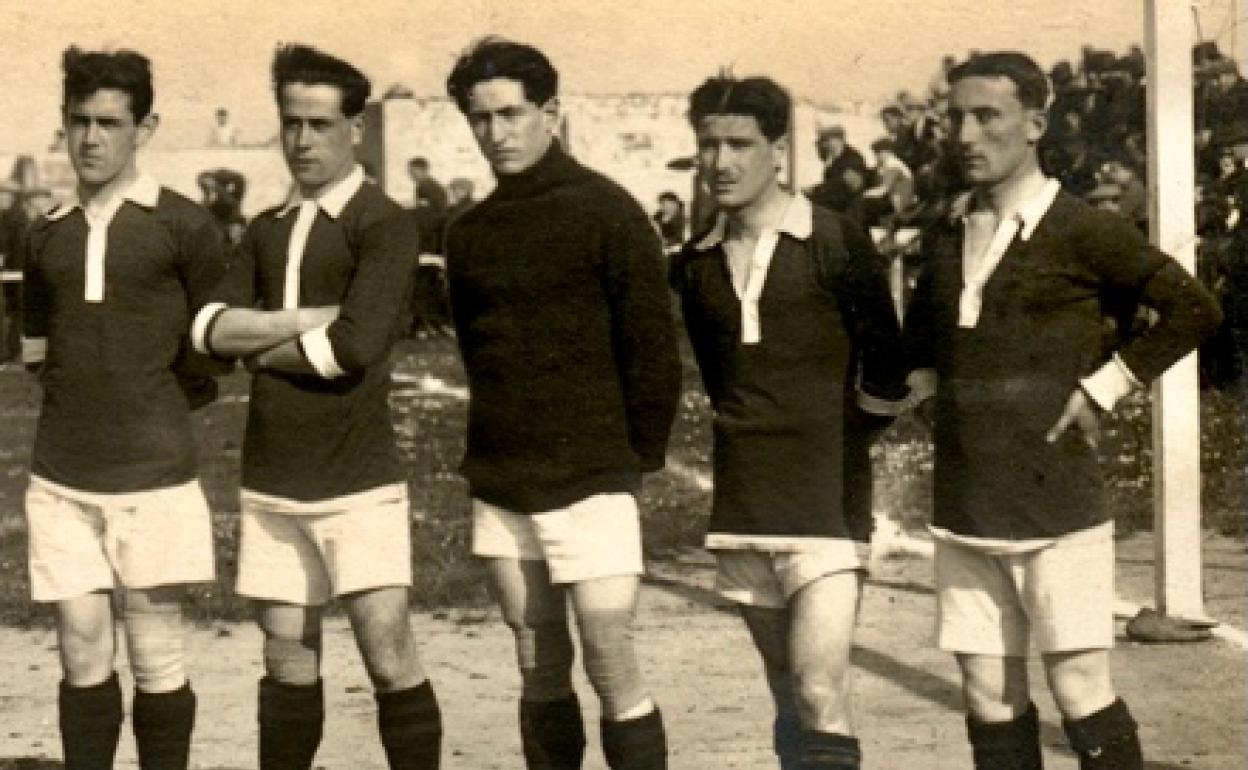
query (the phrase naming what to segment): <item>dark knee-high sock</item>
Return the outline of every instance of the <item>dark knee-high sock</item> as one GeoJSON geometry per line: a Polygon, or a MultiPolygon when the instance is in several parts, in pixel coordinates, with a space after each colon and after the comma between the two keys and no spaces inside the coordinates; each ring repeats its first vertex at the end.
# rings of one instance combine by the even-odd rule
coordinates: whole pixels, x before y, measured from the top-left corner
{"type": "Polygon", "coordinates": [[[1069,742],[1079,757],[1081,770],[1140,770],[1144,767],[1141,746],[1138,738],[1137,725],[1124,702],[1117,698],[1112,704],[1086,717],[1063,723],[1069,742]]]}
{"type": "Polygon", "coordinates": [[[1027,710],[1020,716],[1006,722],[981,722],[967,716],[968,736],[973,749],[974,765],[977,770],[1041,770],[1042,758],[1039,736],[1039,724],[1038,713],[1034,704],[1029,704],[1027,710]]]}
{"type": "Polygon", "coordinates": [[[140,770],[186,770],[189,758],[190,741],[195,719],[196,697],[187,682],[179,689],[165,693],[146,693],[136,689],[132,711],[132,726],[136,741],[140,770]]]}
{"type": "Polygon", "coordinates": [[[603,751],[610,770],[667,770],[667,752],[665,732],[661,714],[657,707],[643,717],[622,721],[601,720],[601,732],[603,751]]]}
{"type": "Polygon", "coordinates": [[[324,714],[323,687],[321,680],[311,685],[290,685],[265,677],[259,682],[259,770],[309,770],[322,737],[324,714]]]}
{"type": "Polygon", "coordinates": [[[123,713],[122,695],[116,673],[113,673],[104,683],[85,687],[73,687],[62,681],[59,687],[58,701],[59,723],[66,770],[111,770],[119,739],[123,713]]]}
{"type": "Polygon", "coordinates": [[[523,752],[528,770],[581,770],[586,743],[586,738],[579,700],[574,693],[566,698],[555,701],[537,701],[521,700],[519,704],[519,718],[523,752]]]}
{"type": "Polygon", "coordinates": [[[376,694],[378,709],[378,725],[382,744],[391,770],[437,770],[440,765],[442,730],[440,711],[431,683],[427,680],[417,686],[394,692],[376,694]]]}
{"type": "Polygon", "coordinates": [[[856,770],[860,768],[862,756],[858,739],[847,735],[806,730],[802,735],[801,759],[797,766],[798,770],[856,770]]]}

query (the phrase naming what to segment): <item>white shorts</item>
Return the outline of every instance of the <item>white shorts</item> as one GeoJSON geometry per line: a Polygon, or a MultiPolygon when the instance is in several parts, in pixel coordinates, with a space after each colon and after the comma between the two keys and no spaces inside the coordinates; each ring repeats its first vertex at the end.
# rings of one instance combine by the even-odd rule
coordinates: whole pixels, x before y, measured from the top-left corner
{"type": "Polygon", "coordinates": [[[848,571],[865,571],[870,549],[868,544],[842,539],[813,538],[809,544],[784,550],[753,548],[712,549],[717,561],[715,591],[728,600],[745,605],[778,609],[786,607],[794,594],[807,585],[825,576],[848,571]]]}
{"type": "Polygon", "coordinates": [[[472,553],[479,557],[546,561],[553,584],[573,583],[604,577],[642,574],[644,570],[639,511],[635,497],[630,492],[592,495],[563,508],[531,515],[514,513],[477,499],[472,500],[473,520],[472,553]]]}
{"type": "Polygon", "coordinates": [[[330,598],[376,588],[412,585],[410,514],[405,484],[383,486],[367,497],[368,502],[332,512],[293,514],[273,511],[279,504],[255,494],[241,493],[241,529],[236,592],[243,596],[304,606],[323,606],[330,598]]]}
{"type": "Polygon", "coordinates": [[[197,479],[175,487],[120,494],[100,494],[74,490],[32,475],[24,501],[29,533],[28,549],[32,599],[37,602],[56,602],[119,587],[140,589],[160,586],[213,581],[215,575],[210,509],[197,479]]]}
{"type": "Polygon", "coordinates": [[[935,578],[937,597],[937,643],[941,649],[962,653],[1011,656],[1026,656],[1030,637],[1042,653],[1113,648],[1114,550],[1112,525],[1104,524],[1066,535],[1045,548],[1018,554],[998,555],[951,540],[935,539],[935,578]]]}

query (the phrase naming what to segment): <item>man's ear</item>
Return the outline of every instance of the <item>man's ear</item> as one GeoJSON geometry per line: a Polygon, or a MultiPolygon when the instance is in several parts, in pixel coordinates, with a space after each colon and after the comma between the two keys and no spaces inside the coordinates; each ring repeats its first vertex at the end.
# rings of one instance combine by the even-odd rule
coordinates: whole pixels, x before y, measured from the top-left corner
{"type": "Polygon", "coordinates": [[[1028,142],[1033,145],[1037,144],[1044,135],[1047,130],[1048,124],[1048,113],[1044,110],[1034,109],[1029,111],[1028,124],[1028,142]]]}
{"type": "Polygon", "coordinates": [[[348,119],[351,135],[351,140],[353,145],[359,145],[363,141],[366,125],[365,117],[363,111],[361,113],[348,119]]]}
{"type": "Polygon", "coordinates": [[[152,137],[159,126],[160,118],[158,114],[154,113],[150,113],[138,123],[135,139],[135,147],[143,147],[152,137]]]}
{"type": "Polygon", "coordinates": [[[553,134],[557,132],[559,120],[560,103],[558,97],[553,97],[539,107],[543,114],[544,124],[548,131],[553,134]]]}

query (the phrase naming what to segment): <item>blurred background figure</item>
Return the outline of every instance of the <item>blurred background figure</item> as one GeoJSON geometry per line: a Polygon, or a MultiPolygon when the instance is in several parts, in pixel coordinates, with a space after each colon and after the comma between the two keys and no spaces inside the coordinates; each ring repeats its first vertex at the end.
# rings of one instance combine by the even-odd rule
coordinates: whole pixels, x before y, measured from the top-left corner
{"type": "Polygon", "coordinates": [[[868,175],[867,163],[859,151],[847,143],[844,127],[834,124],[819,131],[816,142],[816,149],[823,166],[822,182],[807,191],[807,195],[815,204],[843,214],[847,214],[861,222],[860,201],[868,175]]]}
{"type": "Polygon", "coordinates": [[[658,208],[653,217],[654,222],[663,244],[664,253],[670,255],[679,251],[682,247],[686,238],[686,225],[685,204],[675,192],[665,191],[658,196],[658,208]]]}
{"type": "Polygon", "coordinates": [[[230,114],[227,109],[220,107],[214,111],[214,119],[208,139],[208,145],[214,147],[228,147],[237,145],[239,141],[239,130],[233,123],[230,114]]]}
{"type": "Polygon", "coordinates": [[[241,230],[245,229],[246,221],[241,212],[243,199],[247,189],[247,180],[241,173],[224,168],[203,171],[196,178],[202,194],[201,202],[209,211],[225,235],[230,238],[231,244],[236,244],[241,237],[241,230]]]}

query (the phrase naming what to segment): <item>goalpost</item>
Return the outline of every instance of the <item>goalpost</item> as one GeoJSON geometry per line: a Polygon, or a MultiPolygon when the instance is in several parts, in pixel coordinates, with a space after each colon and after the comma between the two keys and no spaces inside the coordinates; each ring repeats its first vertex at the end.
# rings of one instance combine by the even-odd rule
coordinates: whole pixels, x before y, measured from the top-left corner
{"type": "MultiPolygon", "coordinates": [[[[1145,11],[1147,78],[1150,240],[1181,263],[1190,273],[1195,273],[1196,259],[1194,167],[1193,90],[1191,53],[1196,25],[1189,3],[1176,0],[1147,0],[1145,11]]],[[[1155,598],[1159,613],[1189,620],[1206,620],[1202,596],[1200,430],[1197,354],[1191,353],[1169,370],[1153,386],[1155,598]]]]}

